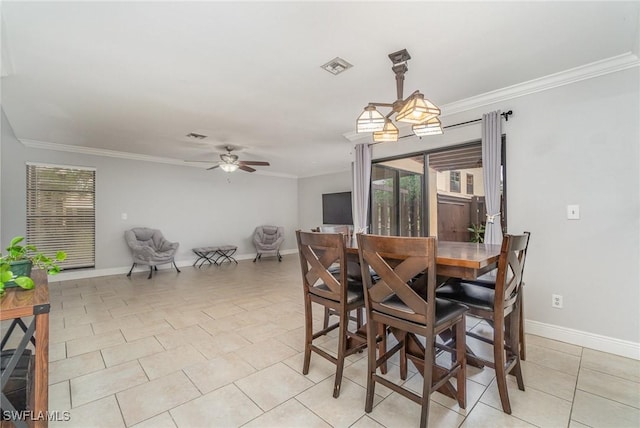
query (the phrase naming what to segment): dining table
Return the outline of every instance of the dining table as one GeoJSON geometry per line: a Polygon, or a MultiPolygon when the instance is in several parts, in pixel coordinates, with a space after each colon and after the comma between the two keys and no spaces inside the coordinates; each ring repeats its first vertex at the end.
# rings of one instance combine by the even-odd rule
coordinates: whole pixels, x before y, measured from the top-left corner
{"type": "MultiPolygon", "coordinates": [[[[480,276],[496,268],[501,249],[501,245],[466,242],[438,241],[437,245],[436,266],[436,272],[438,276],[460,278],[468,280],[475,280],[480,276]]],[[[348,254],[354,255],[358,254],[357,246],[353,245],[349,245],[346,249],[348,254]]]]}

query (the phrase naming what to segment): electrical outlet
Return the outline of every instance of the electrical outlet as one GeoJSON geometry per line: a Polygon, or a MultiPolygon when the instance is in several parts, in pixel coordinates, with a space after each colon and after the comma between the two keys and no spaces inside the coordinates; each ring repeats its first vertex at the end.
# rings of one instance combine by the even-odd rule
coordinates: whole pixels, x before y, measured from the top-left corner
{"type": "Polygon", "coordinates": [[[560,309],[563,308],[563,297],[562,295],[552,294],[552,307],[560,309]]]}

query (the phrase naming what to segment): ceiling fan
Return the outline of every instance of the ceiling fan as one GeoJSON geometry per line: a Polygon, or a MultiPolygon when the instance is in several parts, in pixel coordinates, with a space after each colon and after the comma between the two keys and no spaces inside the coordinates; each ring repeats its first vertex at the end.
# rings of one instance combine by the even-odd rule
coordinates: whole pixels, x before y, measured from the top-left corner
{"type": "MultiPolygon", "coordinates": [[[[235,149],[230,146],[226,146],[227,153],[220,154],[221,161],[206,170],[211,170],[219,167],[226,172],[233,172],[239,169],[248,172],[253,172],[257,170],[250,166],[270,166],[269,162],[261,161],[241,161],[237,155],[230,153],[235,149]]],[[[211,163],[211,161],[199,160],[193,160],[185,162],[198,162],[211,163]]]]}

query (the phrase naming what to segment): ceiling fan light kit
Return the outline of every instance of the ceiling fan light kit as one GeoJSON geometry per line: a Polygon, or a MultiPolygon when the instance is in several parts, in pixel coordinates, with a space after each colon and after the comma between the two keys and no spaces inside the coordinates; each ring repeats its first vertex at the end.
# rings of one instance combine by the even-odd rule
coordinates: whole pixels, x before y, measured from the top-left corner
{"type": "MultiPolygon", "coordinates": [[[[263,161],[245,161],[239,160],[239,157],[231,152],[234,148],[230,146],[226,146],[227,153],[220,154],[221,161],[211,167],[207,168],[208,171],[219,167],[225,172],[229,173],[237,171],[239,169],[246,172],[252,172],[257,171],[249,165],[258,166],[270,166],[269,162],[263,161]]],[[[192,162],[211,163],[211,161],[205,160],[193,160],[184,162],[192,162]]]]}
{"type": "Polygon", "coordinates": [[[394,103],[369,103],[362,114],[358,118],[356,122],[356,133],[373,132],[373,142],[394,142],[398,140],[399,134],[398,128],[391,122],[390,118],[396,112],[396,122],[411,123],[415,135],[420,136],[442,134],[442,128],[438,117],[442,111],[436,105],[424,97],[422,93],[417,90],[404,100],[403,91],[404,74],[409,70],[406,63],[411,58],[407,50],[403,49],[388,55],[394,65],[392,69],[396,75],[397,99],[394,103]],[[384,117],[375,107],[390,107],[391,111],[384,117]]]}
{"type": "Polygon", "coordinates": [[[238,164],[230,163],[223,163],[219,165],[220,167],[223,171],[228,173],[236,171],[239,167],[239,165],[238,164]]]}

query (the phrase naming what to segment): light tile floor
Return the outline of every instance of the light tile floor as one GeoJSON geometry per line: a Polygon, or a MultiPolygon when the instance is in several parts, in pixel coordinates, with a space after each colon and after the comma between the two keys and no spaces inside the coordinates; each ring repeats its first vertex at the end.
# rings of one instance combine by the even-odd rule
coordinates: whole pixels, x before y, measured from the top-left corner
{"type": "MultiPolygon", "coordinates": [[[[161,270],[149,281],[146,272],[135,273],[130,279],[123,275],[51,283],[50,362],[50,410],[70,410],[71,421],[50,423],[51,427],[395,427],[417,426],[420,406],[378,385],[372,413],[364,413],[366,353],[349,356],[339,399],[332,398],[334,366],[314,353],[309,374],[302,376],[303,326],[303,306],[298,257],[290,254],[280,263],[273,259],[216,267],[184,268],[180,274],[172,270],[161,270]]],[[[492,369],[468,368],[467,409],[460,409],[454,401],[438,393],[433,393],[429,425],[436,427],[640,427],[640,362],[580,347],[528,335],[527,361],[523,362],[526,392],[519,391],[514,381],[509,382],[512,416],[502,412],[492,369]]],[[[420,392],[422,379],[411,370],[405,386],[420,392]]],[[[336,347],[335,337],[328,336],[322,345],[328,349],[336,347]]],[[[469,321],[469,326],[481,332],[489,327],[469,321]]],[[[392,361],[390,376],[400,377],[392,361]]],[[[321,311],[317,310],[316,320],[320,323],[321,311]]]]}

